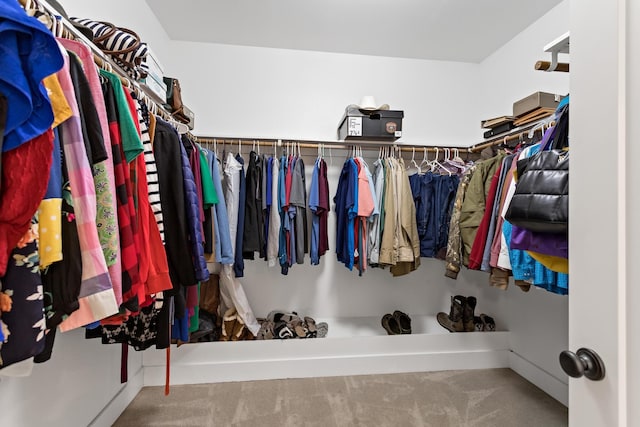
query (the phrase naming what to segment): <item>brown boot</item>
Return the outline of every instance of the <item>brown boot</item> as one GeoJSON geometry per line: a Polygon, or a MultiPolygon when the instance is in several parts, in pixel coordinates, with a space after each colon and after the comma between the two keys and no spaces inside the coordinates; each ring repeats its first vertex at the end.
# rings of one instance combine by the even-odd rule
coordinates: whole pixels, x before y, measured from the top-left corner
{"type": "Polygon", "coordinates": [[[451,298],[451,305],[450,314],[448,314],[441,312],[437,314],[437,320],[440,325],[451,332],[464,332],[465,330],[463,322],[463,317],[464,307],[466,303],[466,298],[462,296],[458,295],[451,298]]]}
{"type": "Polygon", "coordinates": [[[477,302],[476,298],[472,296],[466,297],[466,302],[463,307],[463,323],[465,332],[475,332],[474,316],[474,312],[477,302]]]}

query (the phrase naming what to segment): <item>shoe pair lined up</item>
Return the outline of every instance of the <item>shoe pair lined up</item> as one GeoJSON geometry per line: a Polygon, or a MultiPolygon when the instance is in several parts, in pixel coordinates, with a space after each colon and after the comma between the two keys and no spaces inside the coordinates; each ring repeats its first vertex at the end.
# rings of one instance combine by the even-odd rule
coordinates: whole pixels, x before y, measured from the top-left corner
{"type": "Polygon", "coordinates": [[[396,310],[392,315],[388,313],[383,316],[381,320],[382,327],[386,330],[389,336],[390,335],[411,334],[412,331],[411,326],[411,318],[406,314],[400,311],[396,310]]]}
{"type": "Polygon", "coordinates": [[[449,314],[442,312],[438,313],[437,320],[440,325],[451,332],[468,332],[491,331],[495,331],[496,327],[493,318],[485,314],[480,314],[480,316],[475,316],[474,312],[477,304],[477,299],[472,296],[466,297],[459,295],[451,297],[451,306],[449,314]]]}

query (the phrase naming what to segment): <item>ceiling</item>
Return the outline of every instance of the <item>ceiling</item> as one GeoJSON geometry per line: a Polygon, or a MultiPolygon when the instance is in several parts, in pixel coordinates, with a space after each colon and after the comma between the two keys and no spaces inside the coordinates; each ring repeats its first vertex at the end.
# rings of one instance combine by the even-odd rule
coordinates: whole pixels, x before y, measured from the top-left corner
{"type": "Polygon", "coordinates": [[[179,2],[172,0],[146,0],[171,39],[237,45],[409,58],[470,62],[480,62],[560,2],[561,0],[327,0],[322,1],[302,0],[183,0],[179,2]]]}

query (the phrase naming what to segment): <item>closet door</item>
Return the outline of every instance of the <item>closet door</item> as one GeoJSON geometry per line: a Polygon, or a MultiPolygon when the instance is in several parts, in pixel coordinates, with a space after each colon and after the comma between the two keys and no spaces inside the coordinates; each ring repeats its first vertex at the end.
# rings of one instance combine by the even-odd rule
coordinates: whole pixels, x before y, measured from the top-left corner
{"type": "MultiPolygon", "coordinates": [[[[571,5],[571,115],[570,122],[571,154],[569,337],[568,350],[575,353],[580,348],[590,349],[599,354],[605,368],[605,377],[598,382],[584,378],[569,378],[569,417],[571,426],[640,426],[640,176],[637,165],[640,155],[640,62],[640,3],[636,0],[616,0],[586,1],[572,0],[571,5]]],[[[589,358],[574,360],[583,364],[589,358]]]]}

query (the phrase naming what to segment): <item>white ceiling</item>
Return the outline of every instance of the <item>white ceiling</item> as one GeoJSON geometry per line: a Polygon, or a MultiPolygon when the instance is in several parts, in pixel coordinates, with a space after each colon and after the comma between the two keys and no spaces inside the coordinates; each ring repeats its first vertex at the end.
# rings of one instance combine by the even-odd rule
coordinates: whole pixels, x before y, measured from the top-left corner
{"type": "Polygon", "coordinates": [[[561,0],[328,0],[321,1],[305,0],[171,0],[146,0],[171,38],[175,40],[206,42],[236,45],[411,58],[472,62],[480,62],[560,2],[561,0]]]}

